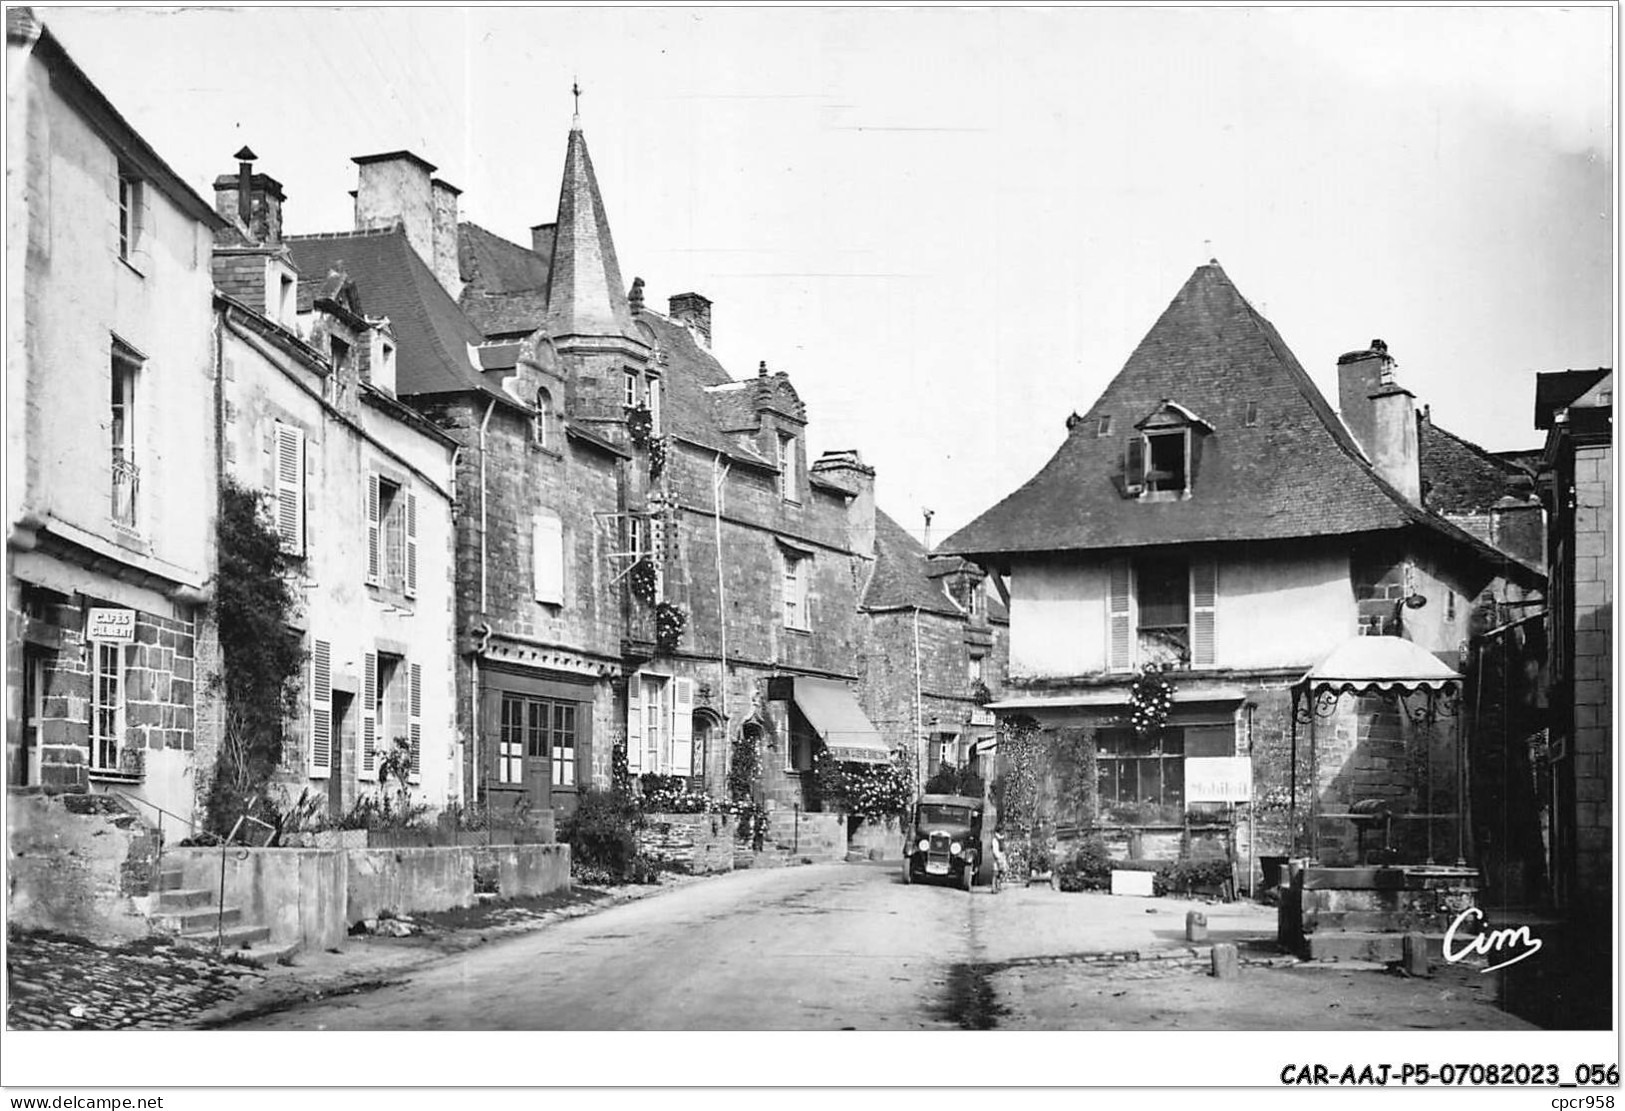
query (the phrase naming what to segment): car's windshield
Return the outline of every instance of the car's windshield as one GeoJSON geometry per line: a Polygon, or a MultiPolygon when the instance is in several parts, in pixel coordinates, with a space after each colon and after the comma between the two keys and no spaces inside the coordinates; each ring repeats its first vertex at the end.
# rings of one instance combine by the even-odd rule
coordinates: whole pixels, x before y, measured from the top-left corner
{"type": "Polygon", "coordinates": [[[968,826],[971,822],[972,811],[968,807],[934,804],[922,804],[917,811],[917,824],[922,826],[931,825],[949,825],[968,826]]]}

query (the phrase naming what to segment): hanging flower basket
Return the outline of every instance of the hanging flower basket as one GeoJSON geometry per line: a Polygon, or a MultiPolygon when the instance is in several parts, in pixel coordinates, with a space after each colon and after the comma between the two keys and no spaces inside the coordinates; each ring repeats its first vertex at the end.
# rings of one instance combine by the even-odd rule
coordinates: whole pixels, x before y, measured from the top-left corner
{"type": "Polygon", "coordinates": [[[634,596],[650,604],[655,603],[658,574],[654,564],[651,560],[644,558],[635,563],[628,573],[629,584],[634,596]]]}
{"type": "Polygon", "coordinates": [[[669,653],[675,650],[679,643],[686,627],[687,615],[681,608],[667,602],[662,602],[656,607],[655,618],[656,644],[660,652],[669,653]]]}
{"type": "Polygon", "coordinates": [[[1131,724],[1135,731],[1142,736],[1159,732],[1165,724],[1173,704],[1174,688],[1163,675],[1166,664],[1150,663],[1143,666],[1131,685],[1129,699],[1131,724]]]}
{"type": "Polygon", "coordinates": [[[648,443],[649,461],[650,480],[658,480],[664,469],[667,459],[667,442],[665,437],[650,439],[648,443]]]}
{"type": "Polygon", "coordinates": [[[650,443],[653,426],[652,411],[645,405],[640,405],[627,407],[628,433],[633,444],[642,448],[650,443]]]}

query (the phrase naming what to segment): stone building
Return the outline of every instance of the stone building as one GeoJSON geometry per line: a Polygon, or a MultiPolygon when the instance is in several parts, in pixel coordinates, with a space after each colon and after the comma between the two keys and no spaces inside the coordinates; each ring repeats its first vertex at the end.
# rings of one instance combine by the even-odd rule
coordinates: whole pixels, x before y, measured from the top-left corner
{"type": "Polygon", "coordinates": [[[1540,572],[1423,507],[1413,396],[1394,380],[1392,360],[1381,343],[1339,360],[1341,417],[1332,411],[1282,340],[1214,262],[1196,270],[1097,401],[1067,421],[1067,439],[1038,475],[939,547],[993,569],[1010,600],[1010,671],[1006,696],[992,705],[1001,714],[1029,714],[1050,730],[1073,730],[1092,739],[1095,788],[1091,811],[1075,817],[1105,830],[1133,856],[1170,856],[1191,849],[1193,827],[1225,824],[1234,801],[1247,812],[1235,832],[1242,858],[1311,847],[1327,863],[1354,859],[1360,849],[1353,807],[1376,802],[1399,814],[1393,837],[1414,858],[1457,857],[1463,802],[1449,775],[1459,757],[1454,717],[1417,722],[1394,705],[1378,676],[1325,704],[1317,762],[1294,743],[1292,687],[1356,633],[1404,638],[1455,669],[1469,636],[1473,600],[1540,589],[1540,572]],[[1135,701],[1147,707],[1160,679],[1171,687],[1162,729],[1134,729],[1135,701]]]}
{"type": "Polygon", "coordinates": [[[59,791],[116,790],[141,800],[144,820],[156,822],[155,805],[186,821],[194,814],[195,699],[209,645],[204,619],[215,561],[210,245],[224,222],[128,124],[27,8],[7,8],[7,254],[8,324],[6,386],[8,546],[7,607],[7,782],[59,791]]]}
{"type": "Polygon", "coordinates": [[[985,707],[1002,691],[1008,662],[1008,614],[1002,603],[988,597],[983,570],[957,557],[930,557],[924,545],[887,514],[876,511],[876,563],[860,603],[865,625],[860,688],[862,704],[890,747],[917,753],[915,778],[922,783],[946,764],[962,769],[971,766],[979,747],[991,748],[997,732],[994,714],[985,707]]]}
{"type": "Polygon", "coordinates": [[[1548,564],[1551,580],[1547,630],[1551,816],[1550,846],[1553,886],[1557,904],[1578,918],[1594,918],[1606,935],[1614,881],[1612,813],[1616,775],[1612,728],[1612,593],[1614,584],[1612,498],[1612,370],[1601,369],[1538,374],[1534,424],[1548,433],[1540,480],[1549,519],[1548,564]]]}
{"type": "MultiPolygon", "coordinates": [[[[490,809],[495,820],[523,824],[538,811],[570,808],[579,785],[608,779],[610,738],[617,725],[610,682],[619,672],[623,607],[612,588],[609,553],[618,546],[606,525],[615,522],[625,451],[571,407],[557,357],[551,349],[519,369],[519,343],[488,343],[457,304],[456,189],[431,176],[435,167],[407,151],[357,158],[356,230],[289,239],[291,254],[303,273],[346,274],[369,311],[388,318],[398,340],[395,395],[439,428],[457,447],[454,562],[457,735],[463,740],[464,798],[490,809]]],[[[583,318],[578,344],[623,347],[613,337],[590,334],[595,323],[583,318]]]]}
{"type": "MultiPolygon", "coordinates": [[[[807,413],[787,375],[760,366],[754,378],[734,379],[711,354],[712,304],[695,292],[672,296],[665,315],[645,304],[641,279],[626,289],[583,132],[570,131],[556,220],[534,226],[528,247],[467,223],[460,227],[460,305],[486,339],[480,353],[488,372],[524,396],[537,396],[586,442],[612,452],[612,486],[598,490],[581,483],[552,497],[577,497],[598,518],[597,547],[579,554],[622,633],[612,665],[613,723],[600,736],[625,743],[629,771],[681,777],[714,796],[722,796],[734,744],[746,744],[760,753],[762,798],[789,806],[818,806],[810,775],[819,744],[856,761],[884,762],[890,753],[857,703],[854,685],[863,630],[857,605],[874,557],[873,471],[852,451],[810,460],[806,446],[807,413]]],[[[594,781],[606,782],[606,767],[594,764],[594,781]]]]}
{"type": "MultiPolygon", "coordinates": [[[[244,148],[237,174],[222,175],[214,183],[217,211],[228,224],[217,233],[214,257],[219,356],[217,391],[221,473],[243,487],[264,493],[286,552],[294,558],[298,624],[308,655],[298,718],[288,733],[277,781],[291,800],[307,790],[321,796],[324,810],[335,819],[380,784],[385,759],[398,744],[408,751],[413,798],[438,809],[461,797],[461,753],[454,722],[454,669],[452,488],[456,441],[396,398],[402,339],[387,318],[370,316],[355,282],[338,268],[298,272],[281,234],[283,195],[279,181],[252,169],[253,153],[244,148]]],[[[200,763],[212,763],[214,752],[199,750],[200,763]]]]}

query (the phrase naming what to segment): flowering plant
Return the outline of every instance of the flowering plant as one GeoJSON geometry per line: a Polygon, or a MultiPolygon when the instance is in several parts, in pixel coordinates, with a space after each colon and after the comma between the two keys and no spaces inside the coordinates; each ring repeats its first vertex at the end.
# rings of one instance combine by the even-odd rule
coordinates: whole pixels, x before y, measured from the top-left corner
{"type": "Polygon", "coordinates": [[[668,602],[661,602],[656,608],[655,617],[656,643],[659,650],[668,653],[676,649],[686,627],[686,613],[680,608],[668,602]]]}
{"type": "Polygon", "coordinates": [[[634,445],[641,447],[649,443],[653,427],[652,411],[645,405],[627,406],[628,433],[634,445]]]}
{"type": "Polygon", "coordinates": [[[1162,674],[1167,668],[1168,664],[1146,663],[1131,684],[1129,696],[1131,723],[1135,731],[1142,736],[1160,731],[1166,721],[1173,702],[1174,689],[1162,674]]]}
{"type": "Polygon", "coordinates": [[[631,568],[628,573],[629,585],[634,595],[647,603],[655,602],[657,582],[657,571],[653,562],[647,558],[640,558],[631,568]]]}
{"type": "Polygon", "coordinates": [[[667,440],[663,437],[650,439],[648,444],[650,476],[652,480],[657,480],[663,472],[667,459],[667,440]]]}

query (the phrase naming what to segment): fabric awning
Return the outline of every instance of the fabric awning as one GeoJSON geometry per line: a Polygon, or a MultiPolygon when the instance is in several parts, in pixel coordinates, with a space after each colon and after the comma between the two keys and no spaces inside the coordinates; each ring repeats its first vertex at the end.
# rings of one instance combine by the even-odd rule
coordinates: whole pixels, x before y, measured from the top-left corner
{"type": "MultiPolygon", "coordinates": [[[[1051,709],[1081,707],[1126,706],[1129,701],[1129,690],[1127,683],[1121,686],[1084,691],[1063,695],[1010,698],[989,703],[985,709],[1001,712],[1017,712],[1034,709],[1051,709]]],[[[1187,686],[1176,685],[1174,692],[1174,703],[1219,702],[1238,702],[1246,698],[1246,692],[1239,687],[1227,686],[1193,685],[1187,686]]]]}
{"type": "Polygon", "coordinates": [[[857,702],[854,690],[843,683],[798,676],[794,679],[794,701],[808,722],[820,735],[831,754],[839,761],[885,764],[891,761],[891,751],[857,702]]]}
{"type": "Polygon", "coordinates": [[[1461,682],[1462,677],[1429,652],[1410,641],[1394,636],[1356,636],[1340,645],[1304,675],[1297,685],[1315,690],[1405,692],[1420,690],[1444,691],[1461,682]]]}

